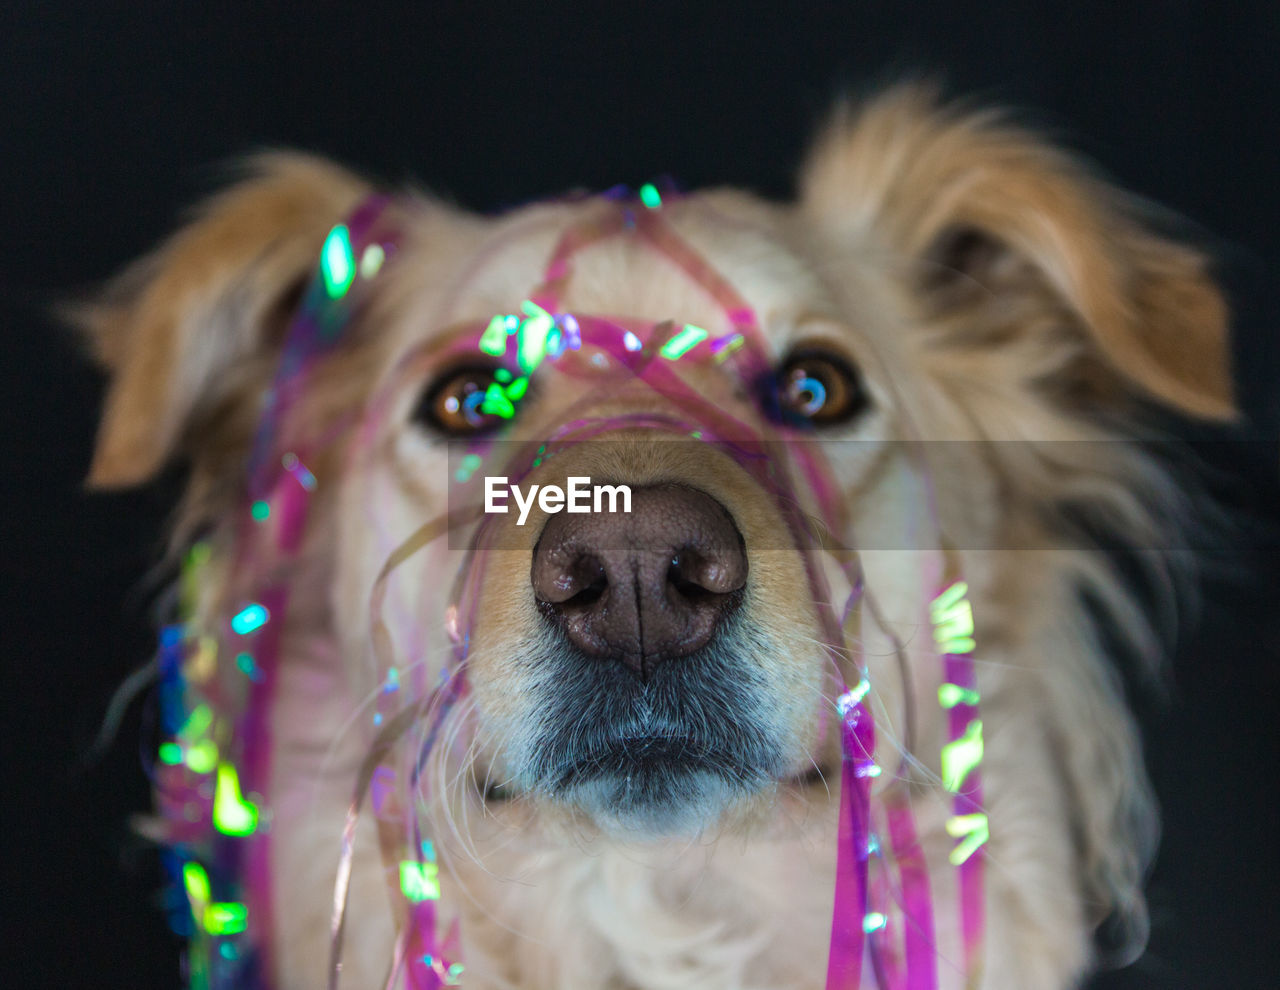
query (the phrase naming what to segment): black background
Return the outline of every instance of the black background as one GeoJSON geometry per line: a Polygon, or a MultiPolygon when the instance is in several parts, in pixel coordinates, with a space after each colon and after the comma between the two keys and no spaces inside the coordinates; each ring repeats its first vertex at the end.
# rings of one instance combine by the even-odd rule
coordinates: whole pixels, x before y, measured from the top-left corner
{"type": "Polygon", "coordinates": [[[159,867],[126,824],[149,801],[138,759],[139,705],[129,709],[115,744],[97,762],[85,760],[112,689],[150,653],[149,589],[145,580],[181,479],[176,472],[142,492],[92,497],[82,491],[102,382],[47,314],[51,302],[108,275],[170,230],[181,208],[216,185],[215,165],[255,147],[285,145],[320,150],[390,181],[413,177],[470,207],[489,210],[577,186],[601,188],[672,173],[688,186],[730,182],[785,196],[805,141],[833,99],[919,69],[943,77],[951,91],[1031,110],[1029,118],[1096,161],[1116,180],[1188,217],[1190,233],[1217,256],[1236,311],[1235,359],[1250,443],[1214,454],[1217,488],[1243,534],[1210,564],[1198,620],[1185,623],[1168,691],[1134,687],[1166,819],[1163,852],[1149,888],[1154,922],[1151,950],[1134,968],[1097,979],[1096,987],[1276,987],[1276,801],[1273,714],[1277,706],[1276,436],[1280,434],[1280,309],[1273,277],[1280,269],[1279,4],[846,1],[841,4],[583,4],[405,3],[397,6],[9,1],[0,17],[0,161],[3,453],[0,560],[9,600],[3,636],[5,925],[0,941],[17,959],[0,970],[6,985],[28,987],[175,987],[177,946],[154,907],[159,867]]]}

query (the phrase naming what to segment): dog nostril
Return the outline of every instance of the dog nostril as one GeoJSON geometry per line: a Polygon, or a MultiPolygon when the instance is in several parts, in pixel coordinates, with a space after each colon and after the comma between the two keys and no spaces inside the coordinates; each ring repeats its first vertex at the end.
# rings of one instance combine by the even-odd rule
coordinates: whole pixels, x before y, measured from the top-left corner
{"type": "Polygon", "coordinates": [[[690,547],[672,557],[666,580],[684,597],[693,598],[728,594],[740,590],[744,583],[745,574],[738,573],[738,569],[731,565],[741,558],[740,553],[730,553],[723,555],[730,558],[730,565],[714,557],[709,559],[690,547]]]}
{"type": "Polygon", "coordinates": [[[679,554],[672,558],[666,579],[677,591],[684,595],[688,595],[694,593],[698,586],[687,577],[684,570],[685,562],[679,554]]]}
{"type": "Polygon", "coordinates": [[[555,605],[589,604],[602,596],[608,585],[607,572],[601,560],[596,555],[567,553],[563,550],[540,553],[541,543],[535,550],[533,579],[536,595],[540,602],[555,605]]]}
{"type": "Polygon", "coordinates": [[[603,566],[596,564],[599,568],[598,576],[592,580],[569,598],[562,603],[562,607],[577,608],[589,607],[597,603],[603,596],[608,588],[608,581],[603,566]]]}

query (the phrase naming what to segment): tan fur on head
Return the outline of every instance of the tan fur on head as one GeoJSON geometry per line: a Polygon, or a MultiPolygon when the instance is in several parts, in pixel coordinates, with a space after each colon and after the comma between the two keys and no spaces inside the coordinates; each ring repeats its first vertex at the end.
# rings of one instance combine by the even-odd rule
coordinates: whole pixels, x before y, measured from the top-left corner
{"type": "Polygon", "coordinates": [[[861,107],[843,107],[813,153],[804,175],[802,200],[813,224],[837,245],[876,245],[880,250],[941,268],[921,273],[927,295],[946,285],[952,303],[963,303],[966,333],[980,333],[985,323],[1008,322],[1009,296],[1047,290],[1071,314],[1113,372],[1149,395],[1193,415],[1224,419],[1235,415],[1228,359],[1226,307],[1201,254],[1145,232],[1133,204],[1057,149],[1008,124],[996,112],[964,112],[940,105],[930,86],[903,86],[861,107]],[[946,249],[967,236],[971,251],[957,255],[946,249]]]}
{"type": "MultiPolygon", "coordinates": [[[[1199,254],[1149,233],[1128,201],[1060,152],[993,115],[939,107],[928,89],[907,86],[837,115],[806,166],[798,204],[770,204],[731,190],[692,195],[663,205],[663,218],[737,288],[758,313],[772,360],[817,343],[859,367],[870,403],[864,415],[815,439],[829,456],[869,589],[856,640],[870,669],[879,759],[907,778],[909,793],[926,850],[945,862],[950,801],[937,780],[946,727],[937,705],[933,646],[922,624],[937,547],[916,547],[923,504],[935,495],[942,535],[970,585],[977,619],[991,835],[988,849],[986,990],[1063,990],[1093,965],[1092,930],[1111,911],[1128,922],[1137,945],[1144,925],[1141,880],[1154,843],[1154,815],[1133,727],[1080,595],[1092,592],[1135,643],[1151,642],[1144,615],[1103,558],[1065,536],[1064,512],[1081,505],[1137,541],[1158,538],[1168,478],[1125,440],[1137,396],[1212,419],[1232,416],[1224,305],[1199,254]]],[[[529,588],[539,517],[491,555],[468,663],[473,689],[445,730],[462,744],[433,754],[433,804],[420,809],[447,872],[442,910],[462,916],[469,987],[590,990],[809,990],[821,986],[831,905],[835,802],[836,744],[818,730],[831,683],[803,565],[774,504],[736,464],[694,448],[618,452],[606,443],[545,465],[535,481],[579,471],[621,483],[671,482],[709,492],[736,521],[751,568],[738,656],[757,693],[724,715],[785,742],[785,766],[737,807],[725,801],[679,834],[638,835],[578,806],[556,807],[510,769],[537,746],[557,680],[542,667],[548,634],[529,588]],[[486,784],[511,785],[507,801],[485,800],[486,784]]],[[[450,327],[514,310],[539,279],[556,240],[596,206],[562,201],[491,219],[464,216],[424,197],[395,202],[403,239],[348,339],[317,364],[291,426],[313,432],[378,400],[379,415],[356,446],[346,433],[310,465],[319,478],[282,651],[271,782],[276,980],[284,988],[323,986],[337,850],[356,769],[368,750],[367,703],[381,676],[371,667],[369,595],[393,550],[448,508],[447,459],[439,439],[414,419],[450,327]]],[[[326,233],[370,190],[347,172],[312,158],[271,155],[82,315],[112,380],[90,481],[104,487],[142,482],[181,449],[194,465],[187,517],[211,525],[221,555],[243,487],[246,455],[275,366],[294,288],[309,275],[326,233]]],[[[688,276],[633,239],[617,238],[582,252],[567,290],[566,309],[728,329],[723,314],[688,276]]],[[[456,548],[429,564],[411,557],[387,580],[385,618],[400,654],[440,665],[456,548]]],[[[384,977],[392,935],[383,871],[367,819],[357,837],[343,986],[373,986],[384,977]]],[[[530,394],[508,437],[543,438],[585,400],[594,414],[655,411],[647,389],[611,385],[603,395],[564,379],[530,394]]],[[[711,366],[691,371],[703,396],[746,422],[761,414],[749,392],[711,366]]],[[[958,946],[951,871],[931,876],[943,949],[958,946]]],[[[216,561],[221,593],[237,586],[230,556],[216,561]]]]}
{"type": "Polygon", "coordinates": [[[124,273],[99,303],[72,311],[87,332],[97,354],[113,375],[89,480],[96,487],[117,487],[140,483],[153,475],[172,452],[196,407],[214,404],[226,385],[222,377],[269,346],[272,329],[283,331],[281,305],[297,282],[308,277],[326,233],[369,189],[360,180],[325,161],[297,154],[263,154],[248,164],[252,177],[210,201],[192,222],[155,253],[124,273]]]}

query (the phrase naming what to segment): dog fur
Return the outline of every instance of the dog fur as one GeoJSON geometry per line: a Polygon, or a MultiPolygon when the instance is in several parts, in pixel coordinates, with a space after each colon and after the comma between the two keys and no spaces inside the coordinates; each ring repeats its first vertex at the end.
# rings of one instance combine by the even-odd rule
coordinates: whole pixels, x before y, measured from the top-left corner
{"type": "MultiPolygon", "coordinates": [[[[1198,252],[1153,234],[1134,204],[1058,150],[994,114],[941,106],[927,87],[905,86],[838,112],[807,160],[796,203],[770,203],[730,189],[699,193],[664,206],[665,219],[754,305],[776,357],[799,341],[827,341],[861,369],[871,410],[833,434],[834,468],[855,533],[873,534],[861,563],[882,612],[861,627],[879,728],[878,753],[898,751],[925,849],[948,848],[937,754],[946,730],[930,694],[920,551],[911,551],[906,505],[919,496],[922,457],[937,493],[943,536],[956,548],[974,600],[986,741],[984,775],[990,823],[984,988],[1030,990],[1075,986],[1096,963],[1092,932],[1106,917],[1121,919],[1136,946],[1145,934],[1141,879],[1154,849],[1155,817],[1134,730],[1084,600],[1091,596],[1141,652],[1157,652],[1143,611],[1103,556],[1072,535],[1069,513],[1082,511],[1140,545],[1156,545],[1179,506],[1161,469],[1132,444],[1144,401],[1209,419],[1233,416],[1225,306],[1198,252]],[[898,666],[893,637],[905,644],[906,676],[898,666]]],[[[527,578],[539,518],[495,550],[483,591],[468,674],[474,689],[448,726],[468,760],[435,765],[438,800],[421,809],[448,871],[442,903],[461,915],[468,986],[582,990],[821,987],[832,901],[837,786],[826,787],[840,757],[817,733],[820,706],[831,703],[813,605],[796,550],[755,549],[739,647],[761,680],[735,703],[783,745],[774,778],[745,795],[707,795],[705,813],[667,834],[563,805],[521,785],[521,756],[544,741],[547,688],[533,659],[546,654],[527,578]],[[504,801],[482,796],[497,781],[504,801]]],[[[283,328],[327,232],[373,187],[345,170],[305,155],[270,154],[80,314],[111,381],[90,481],[103,488],[144,482],[179,454],[191,465],[175,546],[206,529],[218,549],[242,492],[248,451],[281,347],[283,328]]],[[[320,481],[281,656],[272,786],[276,982],[282,989],[324,986],[338,839],[368,734],[352,728],[376,683],[370,669],[368,597],[389,550],[445,507],[443,447],[409,419],[429,375],[396,387],[380,433],[357,452],[335,443],[310,466],[320,481]]],[[[316,433],[387,389],[403,356],[417,348],[429,357],[443,326],[512,310],[537,281],[556,238],[589,207],[567,200],[482,219],[415,192],[393,203],[406,240],[357,326],[319,366],[296,417],[316,433]]],[[[724,318],[698,288],[659,257],[618,238],[581,254],[565,303],[572,310],[721,326],[724,318]]],[[[733,514],[750,550],[780,530],[775,508],[728,460],[642,445],[619,461],[586,451],[562,473],[689,484],[715,494],[733,514]]],[[[376,840],[365,822],[357,841],[343,986],[381,986],[393,937],[376,840]]],[[[447,581],[408,564],[391,580],[387,614],[397,648],[444,657],[447,581]]],[[[511,428],[516,437],[543,436],[579,393],[537,397],[511,428]]],[[[625,387],[599,403],[598,412],[652,409],[654,397],[625,387]]],[[[698,385],[747,417],[750,405],[708,369],[698,385]]],[[[234,577],[216,552],[206,610],[234,577]]],[[[938,904],[950,880],[933,877],[938,904]]]]}

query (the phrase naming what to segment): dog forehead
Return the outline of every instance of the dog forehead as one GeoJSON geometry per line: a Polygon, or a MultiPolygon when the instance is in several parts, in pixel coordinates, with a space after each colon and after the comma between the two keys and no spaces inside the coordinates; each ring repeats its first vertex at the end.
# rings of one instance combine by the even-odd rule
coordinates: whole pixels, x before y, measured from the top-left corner
{"type": "MultiPolygon", "coordinates": [[[[463,322],[487,320],[495,314],[513,312],[544,282],[552,256],[567,233],[598,218],[609,208],[599,198],[582,201],[538,203],[488,221],[457,217],[457,228],[441,243],[438,223],[412,233],[397,273],[409,293],[412,318],[401,325],[408,346],[463,322]]],[[[794,322],[799,314],[831,309],[823,287],[790,237],[789,210],[737,191],[715,190],[672,199],[660,208],[664,224],[754,309],[762,325],[794,322]]],[[[682,270],[666,253],[628,228],[576,251],[560,300],[561,308],[571,312],[692,323],[720,333],[730,328],[726,312],[710,293],[706,281],[682,270]]],[[[618,209],[644,210],[643,205],[617,205],[618,209]]]]}

